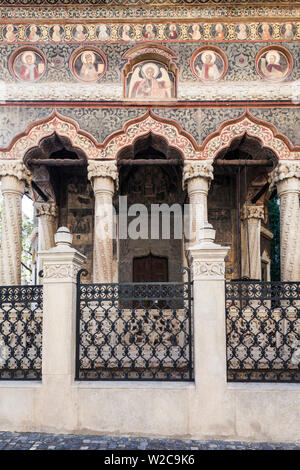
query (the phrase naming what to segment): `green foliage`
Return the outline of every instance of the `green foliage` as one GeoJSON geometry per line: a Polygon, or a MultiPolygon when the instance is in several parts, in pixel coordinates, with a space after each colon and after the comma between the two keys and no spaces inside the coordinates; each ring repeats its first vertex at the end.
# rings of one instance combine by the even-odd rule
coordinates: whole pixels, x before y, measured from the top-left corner
{"type": "Polygon", "coordinates": [[[271,242],[271,281],[280,281],[280,208],[279,199],[276,195],[269,203],[269,223],[270,229],[274,236],[273,240],[271,242]]]}

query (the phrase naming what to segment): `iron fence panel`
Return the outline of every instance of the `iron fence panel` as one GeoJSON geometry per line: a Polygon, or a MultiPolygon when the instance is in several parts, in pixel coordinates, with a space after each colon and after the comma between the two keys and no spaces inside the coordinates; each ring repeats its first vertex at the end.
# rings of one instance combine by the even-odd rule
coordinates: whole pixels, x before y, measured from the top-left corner
{"type": "Polygon", "coordinates": [[[162,283],[123,283],[101,284],[84,284],[80,282],[81,274],[86,275],[86,271],[82,270],[78,273],[77,296],[77,333],[76,380],[150,380],[189,381],[193,380],[192,341],[192,317],[191,313],[192,297],[192,282],[162,283]]]}
{"type": "Polygon", "coordinates": [[[42,301],[43,293],[42,286],[0,286],[0,380],[41,380],[42,360],[42,301]]]}
{"type": "Polygon", "coordinates": [[[300,283],[294,282],[226,281],[226,317],[227,339],[227,381],[296,382],[300,382],[300,283]]]}

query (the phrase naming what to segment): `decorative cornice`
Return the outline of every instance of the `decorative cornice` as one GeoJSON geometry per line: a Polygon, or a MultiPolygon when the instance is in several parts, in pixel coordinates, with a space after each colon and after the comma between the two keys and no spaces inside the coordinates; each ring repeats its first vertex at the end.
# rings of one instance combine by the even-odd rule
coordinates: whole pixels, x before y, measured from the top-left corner
{"type": "Polygon", "coordinates": [[[241,218],[242,220],[251,219],[261,219],[263,220],[265,216],[264,211],[264,206],[252,205],[245,206],[244,204],[242,211],[241,218]]]}
{"type": "Polygon", "coordinates": [[[118,172],[116,162],[114,161],[105,162],[101,161],[89,161],[88,164],[88,176],[89,180],[96,177],[110,178],[117,182],[118,179],[118,172]]]}
{"type": "Polygon", "coordinates": [[[277,166],[272,172],[269,177],[270,186],[271,188],[277,183],[286,179],[291,178],[300,178],[300,160],[296,161],[287,161],[283,162],[283,161],[279,162],[277,166]]]}
{"type": "Polygon", "coordinates": [[[211,163],[212,162],[202,161],[196,161],[192,162],[188,161],[184,163],[183,178],[183,187],[185,188],[188,181],[192,179],[200,177],[208,179],[210,182],[213,178],[213,167],[211,163]]]}
{"type": "Polygon", "coordinates": [[[28,169],[27,169],[22,161],[14,160],[8,161],[7,159],[6,161],[0,160],[0,177],[9,176],[13,176],[19,179],[20,181],[25,180],[25,181],[29,179],[30,173],[28,169]]]}
{"type": "Polygon", "coordinates": [[[58,213],[58,209],[56,205],[57,204],[49,203],[35,203],[36,215],[36,217],[46,216],[53,217],[57,217],[58,213]]]}

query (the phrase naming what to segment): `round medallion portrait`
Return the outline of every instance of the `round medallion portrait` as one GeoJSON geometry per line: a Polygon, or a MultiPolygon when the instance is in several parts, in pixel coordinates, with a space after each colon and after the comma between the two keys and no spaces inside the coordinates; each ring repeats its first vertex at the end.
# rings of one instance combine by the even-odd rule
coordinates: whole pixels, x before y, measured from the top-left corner
{"type": "Polygon", "coordinates": [[[263,78],[267,80],[275,81],[279,81],[285,79],[290,73],[292,69],[293,61],[291,54],[287,50],[270,47],[262,50],[258,55],[256,61],[256,68],[259,75],[263,78]]]}
{"type": "Polygon", "coordinates": [[[88,82],[94,82],[100,79],[104,73],[106,68],[106,62],[105,57],[99,50],[91,49],[84,49],[86,50],[77,51],[71,58],[71,70],[75,77],[83,81],[88,82]]]}
{"type": "Polygon", "coordinates": [[[191,39],[196,41],[200,40],[203,36],[203,29],[201,25],[197,23],[195,23],[190,26],[188,30],[188,34],[191,39]]]}
{"type": "Polygon", "coordinates": [[[24,50],[16,53],[12,58],[10,64],[10,68],[12,72],[18,79],[23,81],[32,82],[37,80],[41,78],[44,73],[46,69],[46,61],[42,53],[36,50],[24,50]]]}
{"type": "Polygon", "coordinates": [[[142,32],[143,37],[148,40],[154,40],[157,38],[158,32],[156,26],[150,23],[148,24],[147,24],[143,27],[142,32]]]}
{"type": "Polygon", "coordinates": [[[41,29],[37,25],[31,24],[33,25],[28,26],[26,30],[26,36],[29,41],[34,42],[40,41],[42,36],[41,29]]]}
{"type": "Polygon", "coordinates": [[[81,42],[85,40],[88,34],[88,30],[87,29],[84,25],[80,24],[79,24],[74,27],[73,26],[72,33],[73,37],[76,41],[81,42]]]}
{"type": "Polygon", "coordinates": [[[55,42],[59,42],[63,40],[64,36],[64,29],[61,25],[55,24],[57,25],[52,26],[49,31],[49,36],[51,40],[55,42]]]}
{"type": "Polygon", "coordinates": [[[9,24],[5,26],[4,25],[2,32],[3,39],[8,42],[13,42],[17,40],[18,36],[18,29],[13,25],[9,24]]]}
{"type": "Polygon", "coordinates": [[[96,36],[99,41],[108,41],[110,38],[111,32],[109,27],[105,24],[101,24],[97,26],[96,31],[96,36]]]}
{"type": "Polygon", "coordinates": [[[218,80],[222,78],[226,72],[227,68],[227,59],[225,55],[222,51],[215,48],[205,48],[195,52],[192,57],[191,62],[191,66],[194,73],[200,80],[207,82],[213,82],[218,80]]]}
{"type": "Polygon", "coordinates": [[[180,38],[180,29],[178,25],[173,23],[168,25],[167,25],[165,29],[165,35],[167,39],[172,40],[176,40],[180,38]]]}

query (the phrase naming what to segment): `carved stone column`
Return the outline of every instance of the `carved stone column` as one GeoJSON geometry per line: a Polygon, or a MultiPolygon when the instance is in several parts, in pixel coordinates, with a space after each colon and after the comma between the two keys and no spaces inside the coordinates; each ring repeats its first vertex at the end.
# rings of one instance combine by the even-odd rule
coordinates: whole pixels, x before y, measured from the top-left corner
{"type": "MultiPolygon", "coordinates": [[[[57,207],[55,203],[48,203],[36,202],[35,205],[36,212],[36,216],[38,219],[38,254],[42,251],[48,250],[55,246],[54,237],[57,227],[57,207]]],[[[39,273],[42,268],[40,257],[38,255],[38,261],[37,272],[39,273]]]]}
{"type": "Polygon", "coordinates": [[[241,238],[242,260],[242,276],[246,276],[252,279],[261,279],[261,251],[260,247],[261,231],[261,222],[264,218],[264,207],[256,205],[244,205],[242,212],[241,238]]]}
{"type": "Polygon", "coordinates": [[[28,173],[22,161],[0,161],[1,190],[3,197],[2,228],[2,235],[1,258],[0,264],[1,266],[1,285],[16,285],[21,283],[21,260],[22,244],[21,240],[22,232],[22,198],[25,188],[25,183],[28,173]]]}
{"type": "Polygon", "coordinates": [[[190,229],[189,239],[190,243],[197,243],[199,240],[199,236],[200,230],[208,220],[207,201],[207,197],[211,181],[213,178],[213,167],[210,162],[202,161],[186,161],[184,166],[183,179],[183,187],[187,189],[189,197],[190,211],[189,231],[190,229]]]}
{"type": "Polygon", "coordinates": [[[300,209],[299,205],[300,185],[300,162],[287,161],[285,162],[280,162],[271,175],[271,183],[277,185],[277,191],[280,198],[280,251],[281,281],[300,281],[300,257],[299,253],[300,241],[300,209]]]}
{"type": "Polygon", "coordinates": [[[36,212],[36,216],[38,219],[38,251],[47,250],[55,246],[54,239],[54,235],[56,231],[57,227],[57,206],[53,203],[45,203],[37,202],[35,204],[36,212]]]}
{"type": "Polygon", "coordinates": [[[114,161],[104,162],[90,161],[88,165],[88,177],[91,181],[95,196],[94,236],[93,271],[93,283],[111,283],[113,279],[113,225],[114,221],[113,204],[113,196],[117,182],[118,176],[116,164],[114,161]]]}

